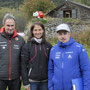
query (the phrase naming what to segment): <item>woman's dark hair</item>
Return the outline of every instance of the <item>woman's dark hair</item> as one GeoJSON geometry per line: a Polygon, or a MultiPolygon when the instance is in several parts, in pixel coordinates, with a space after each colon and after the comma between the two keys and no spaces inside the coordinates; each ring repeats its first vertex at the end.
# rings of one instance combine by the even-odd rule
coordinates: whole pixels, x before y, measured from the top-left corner
{"type": "Polygon", "coordinates": [[[30,33],[28,39],[28,41],[32,41],[30,40],[34,37],[33,33],[33,30],[35,26],[36,25],[40,26],[42,28],[44,32],[43,31],[42,39],[46,41],[46,39],[45,28],[43,24],[39,22],[35,22],[31,27],[30,29],[30,33]]]}

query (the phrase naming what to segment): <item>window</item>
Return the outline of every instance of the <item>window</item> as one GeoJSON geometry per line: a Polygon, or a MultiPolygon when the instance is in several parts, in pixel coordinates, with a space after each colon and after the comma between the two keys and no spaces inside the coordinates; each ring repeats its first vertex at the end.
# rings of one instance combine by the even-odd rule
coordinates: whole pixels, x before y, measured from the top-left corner
{"type": "Polygon", "coordinates": [[[72,16],[71,10],[64,10],[63,13],[63,17],[66,18],[71,18],[72,16]]]}

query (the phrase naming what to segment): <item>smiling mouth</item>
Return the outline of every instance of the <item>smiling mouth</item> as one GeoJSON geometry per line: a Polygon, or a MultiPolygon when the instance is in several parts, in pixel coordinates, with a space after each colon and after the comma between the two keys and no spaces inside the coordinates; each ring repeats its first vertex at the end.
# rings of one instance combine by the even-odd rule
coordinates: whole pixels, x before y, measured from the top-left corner
{"type": "Polygon", "coordinates": [[[37,34],[37,36],[41,36],[41,34],[37,34]]]}

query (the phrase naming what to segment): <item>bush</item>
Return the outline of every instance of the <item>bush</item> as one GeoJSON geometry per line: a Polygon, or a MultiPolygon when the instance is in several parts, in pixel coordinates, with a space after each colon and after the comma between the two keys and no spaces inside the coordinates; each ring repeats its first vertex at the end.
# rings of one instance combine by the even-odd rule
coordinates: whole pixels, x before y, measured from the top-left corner
{"type": "Polygon", "coordinates": [[[24,0],[24,4],[22,5],[22,9],[25,13],[28,19],[31,19],[33,15],[33,12],[39,11],[43,11],[45,13],[49,11],[55,7],[54,3],[50,0],[24,0]]]}
{"type": "Polygon", "coordinates": [[[90,46],[90,29],[87,30],[79,33],[71,33],[71,36],[78,42],[84,45],[90,46]]]}
{"type": "Polygon", "coordinates": [[[58,38],[48,38],[47,41],[49,41],[52,45],[53,46],[57,44],[58,38]]]}
{"type": "Polygon", "coordinates": [[[45,18],[34,18],[36,19],[32,19],[32,23],[36,22],[40,22],[44,24],[48,22],[47,21],[45,18]]]}
{"type": "Polygon", "coordinates": [[[86,23],[82,20],[78,19],[67,18],[62,19],[62,22],[69,23],[80,24],[78,23],[82,24],[80,23],[86,23]]]}

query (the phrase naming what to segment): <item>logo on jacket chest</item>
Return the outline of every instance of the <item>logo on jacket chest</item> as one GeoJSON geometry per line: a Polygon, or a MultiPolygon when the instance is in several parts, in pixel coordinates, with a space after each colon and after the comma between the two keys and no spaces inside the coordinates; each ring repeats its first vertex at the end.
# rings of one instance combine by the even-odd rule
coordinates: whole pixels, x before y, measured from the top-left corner
{"type": "Polygon", "coordinates": [[[61,52],[56,52],[55,57],[55,59],[59,59],[61,55],[61,52]]]}
{"type": "Polygon", "coordinates": [[[55,59],[60,59],[62,57],[63,58],[72,59],[73,52],[68,52],[62,53],[60,52],[56,52],[55,55],[55,59]]]}
{"type": "Polygon", "coordinates": [[[18,41],[20,39],[17,37],[15,37],[15,40],[18,41]]]}
{"type": "Polygon", "coordinates": [[[4,49],[7,47],[7,42],[0,42],[0,46],[3,50],[4,49]]]}
{"type": "Polygon", "coordinates": [[[72,59],[72,57],[69,53],[68,58],[68,59],[72,59]]]}
{"type": "Polygon", "coordinates": [[[68,59],[72,59],[72,57],[73,51],[69,51],[71,52],[66,52],[67,56],[68,59]]]}
{"type": "Polygon", "coordinates": [[[15,49],[19,49],[19,45],[15,45],[15,43],[13,47],[15,49]]]}

